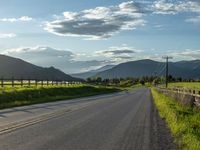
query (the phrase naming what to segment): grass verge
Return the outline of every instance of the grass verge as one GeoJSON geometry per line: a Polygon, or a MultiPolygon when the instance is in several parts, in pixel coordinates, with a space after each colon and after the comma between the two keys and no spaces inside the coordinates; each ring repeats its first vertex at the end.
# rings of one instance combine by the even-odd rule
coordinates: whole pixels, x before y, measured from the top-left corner
{"type": "Polygon", "coordinates": [[[50,102],[61,100],[65,100],[70,99],[84,97],[102,94],[104,94],[122,91],[122,89],[116,88],[101,87],[85,85],[77,85],[79,86],[63,87],[48,87],[32,88],[16,89],[13,91],[9,90],[5,90],[4,93],[0,93],[0,109],[8,108],[12,107],[28,105],[41,103],[50,102]]]}
{"type": "Polygon", "coordinates": [[[175,100],[163,94],[157,92],[156,89],[151,88],[153,89],[151,89],[155,104],[158,110],[161,117],[165,119],[171,131],[173,136],[175,137],[175,141],[180,149],[193,150],[199,150],[200,148],[200,110],[196,108],[187,107],[180,104],[175,100]]]}

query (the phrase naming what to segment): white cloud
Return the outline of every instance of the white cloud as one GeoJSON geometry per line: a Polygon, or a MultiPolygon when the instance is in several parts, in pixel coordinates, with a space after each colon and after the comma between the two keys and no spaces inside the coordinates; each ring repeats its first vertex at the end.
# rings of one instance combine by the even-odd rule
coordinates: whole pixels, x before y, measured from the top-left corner
{"type": "Polygon", "coordinates": [[[135,53],[135,49],[131,47],[125,46],[120,46],[118,47],[111,47],[106,50],[98,51],[94,52],[98,55],[101,55],[107,57],[112,57],[116,55],[131,54],[135,53]]]}
{"type": "Polygon", "coordinates": [[[198,23],[196,24],[200,23],[200,16],[197,16],[192,18],[186,19],[186,22],[198,23]]]}
{"type": "Polygon", "coordinates": [[[16,37],[16,34],[12,33],[0,33],[0,39],[7,38],[11,38],[16,37]]]}
{"type": "Polygon", "coordinates": [[[18,19],[21,21],[30,21],[34,19],[28,16],[23,16],[18,19]]]}
{"type": "Polygon", "coordinates": [[[172,56],[175,58],[178,58],[184,60],[182,59],[187,60],[196,59],[200,59],[200,50],[183,50],[185,51],[176,52],[172,52],[171,55],[172,56]]]}
{"type": "Polygon", "coordinates": [[[180,13],[191,13],[197,15],[197,16],[186,19],[185,20],[186,22],[199,23],[200,23],[200,1],[196,0],[188,0],[176,1],[158,0],[159,1],[155,1],[151,7],[152,12],[155,14],[170,15],[170,14],[173,15],[180,13]]]}
{"type": "Polygon", "coordinates": [[[135,48],[128,46],[125,44],[121,45],[123,46],[116,46],[110,47],[106,50],[96,51],[95,54],[96,57],[102,57],[106,58],[110,60],[116,64],[128,61],[134,60],[136,55],[138,56],[141,51],[142,53],[142,50],[136,50],[135,48]]]}
{"type": "Polygon", "coordinates": [[[63,57],[64,58],[69,60],[73,58],[73,53],[69,51],[65,50],[60,50],[45,46],[38,46],[34,47],[22,47],[18,48],[10,49],[4,51],[3,54],[10,55],[17,57],[19,57],[27,60],[32,57],[32,59],[36,59],[36,61],[48,61],[48,59],[51,60],[63,57]]]}
{"type": "Polygon", "coordinates": [[[33,20],[34,19],[28,16],[22,16],[18,18],[1,18],[0,21],[3,22],[9,22],[14,23],[12,22],[17,22],[21,21],[26,22],[33,20]]]}
{"type": "MultiPolygon", "coordinates": [[[[168,55],[169,56],[173,57],[173,61],[186,60],[195,60],[200,58],[200,50],[192,50],[188,49],[186,50],[181,50],[183,51],[177,50],[173,50],[167,51],[168,55]]],[[[148,54],[150,55],[143,54],[145,55],[139,57],[142,59],[147,58],[147,59],[151,59],[159,61],[163,61],[163,58],[161,58],[167,54],[164,53],[156,53],[152,54],[148,54]]]]}
{"type": "Polygon", "coordinates": [[[121,45],[123,46],[114,46],[110,47],[106,50],[97,51],[94,53],[105,56],[110,56],[108,57],[112,56],[126,54],[132,54],[137,53],[143,51],[141,50],[136,50],[135,48],[128,46],[125,44],[121,45]]]}
{"type": "Polygon", "coordinates": [[[110,37],[114,34],[124,30],[132,30],[139,26],[141,26],[145,25],[145,21],[140,18],[143,16],[141,8],[135,2],[131,1],[127,2],[124,2],[117,6],[103,7],[97,7],[93,9],[84,10],[80,12],[64,12],[62,18],[63,19],[57,19],[53,21],[47,22],[44,29],[51,33],[61,36],[67,36],[82,37],[88,39],[106,39],[110,37]]]}
{"type": "Polygon", "coordinates": [[[200,13],[200,2],[194,1],[189,1],[185,0],[174,2],[169,2],[166,0],[157,0],[159,1],[155,1],[152,6],[152,11],[156,14],[175,14],[183,12],[187,12],[200,13]]]}

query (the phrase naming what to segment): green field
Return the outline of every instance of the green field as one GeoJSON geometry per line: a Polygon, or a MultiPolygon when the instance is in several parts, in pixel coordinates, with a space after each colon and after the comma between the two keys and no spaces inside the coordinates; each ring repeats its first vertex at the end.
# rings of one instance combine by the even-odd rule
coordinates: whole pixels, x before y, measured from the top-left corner
{"type": "Polygon", "coordinates": [[[88,85],[79,84],[77,85],[64,86],[59,86],[53,85],[55,86],[50,86],[40,87],[42,86],[36,87],[14,87],[16,88],[8,87],[0,88],[0,109],[12,107],[27,105],[41,103],[50,102],[54,101],[71,99],[76,98],[89,96],[103,94],[109,93],[122,91],[123,89],[111,87],[96,86],[92,86],[88,85]]]}
{"type": "MultiPolygon", "coordinates": [[[[200,90],[200,82],[177,82],[175,83],[169,83],[168,86],[170,88],[180,88],[189,89],[196,90],[200,90]]],[[[165,85],[161,85],[161,87],[165,87],[165,85]]]]}
{"type": "MultiPolygon", "coordinates": [[[[160,93],[158,93],[155,89],[151,89],[154,100],[154,102],[158,110],[161,117],[161,118],[165,119],[166,122],[171,131],[171,132],[174,137],[176,142],[180,149],[191,150],[199,150],[200,146],[200,109],[196,108],[193,108],[180,105],[177,101],[160,93]]],[[[188,84],[186,85],[190,85],[192,84],[188,84]]],[[[183,85],[185,84],[180,84],[183,85]]]]}

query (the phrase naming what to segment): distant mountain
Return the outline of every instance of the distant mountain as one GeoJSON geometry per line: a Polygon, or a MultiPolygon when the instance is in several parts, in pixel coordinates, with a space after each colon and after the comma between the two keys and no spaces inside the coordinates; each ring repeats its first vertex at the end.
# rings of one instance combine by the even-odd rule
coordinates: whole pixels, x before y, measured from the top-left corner
{"type": "Polygon", "coordinates": [[[79,78],[86,79],[90,77],[94,76],[99,72],[101,72],[112,68],[116,65],[108,65],[104,66],[98,69],[85,72],[81,73],[73,74],[70,75],[77,78],[79,78]]]}
{"type": "Polygon", "coordinates": [[[20,59],[15,58],[3,55],[0,55],[0,79],[1,77],[4,78],[11,79],[12,77],[16,79],[22,79],[20,78],[27,79],[42,79],[47,80],[45,79],[54,80],[65,80],[72,81],[79,80],[79,79],[72,77],[59,70],[54,68],[55,67],[46,68],[40,67],[24,61],[20,59]]]}
{"type": "MultiPolygon", "coordinates": [[[[110,69],[105,71],[99,72],[95,75],[96,77],[109,78],[118,78],[135,77],[150,76],[157,75],[161,76],[165,74],[165,63],[163,62],[159,62],[151,60],[145,59],[146,60],[141,60],[128,62],[120,64],[110,69]]],[[[195,60],[193,61],[188,61],[170,62],[169,65],[169,74],[170,74],[175,77],[181,77],[186,79],[190,78],[195,79],[200,79],[200,60],[195,60]]]]}

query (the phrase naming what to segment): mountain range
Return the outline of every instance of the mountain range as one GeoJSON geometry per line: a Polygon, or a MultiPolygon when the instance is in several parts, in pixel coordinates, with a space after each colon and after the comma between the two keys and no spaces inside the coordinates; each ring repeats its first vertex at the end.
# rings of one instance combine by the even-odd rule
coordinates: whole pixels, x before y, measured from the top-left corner
{"type": "MultiPolygon", "coordinates": [[[[104,79],[107,78],[111,79],[112,78],[123,78],[132,77],[153,76],[161,76],[165,75],[165,70],[166,66],[165,62],[160,62],[147,59],[127,62],[116,65],[107,65],[98,69],[82,73],[69,75],[53,67],[46,68],[34,65],[30,63],[17,58],[12,57],[4,55],[0,55],[0,78],[3,78],[12,79],[10,78],[21,79],[21,78],[26,79],[59,80],[76,81],[81,79],[79,78],[85,79],[89,77],[100,77],[104,79]]],[[[190,61],[169,62],[169,74],[175,77],[181,77],[184,79],[200,79],[200,60],[194,60],[190,61]]]]}
{"type": "Polygon", "coordinates": [[[37,66],[27,62],[20,59],[11,57],[4,55],[0,55],[0,78],[9,79],[13,78],[17,79],[21,79],[21,78],[25,79],[29,79],[52,80],[60,80],[75,81],[79,80],[79,79],[72,77],[57,69],[53,67],[45,68],[37,66]]]}
{"type": "Polygon", "coordinates": [[[98,69],[85,72],[81,73],[73,74],[70,75],[77,78],[87,79],[87,78],[95,76],[96,74],[103,71],[108,70],[114,67],[116,65],[107,65],[105,66],[104,66],[98,69]]]}
{"type": "MultiPolygon", "coordinates": [[[[94,76],[90,76],[93,77],[100,77],[104,79],[107,78],[122,78],[133,77],[152,76],[161,76],[165,75],[165,70],[166,66],[165,62],[160,62],[147,59],[143,59],[145,60],[132,61],[124,63],[114,66],[110,69],[105,69],[107,70],[97,72],[94,76]]],[[[174,77],[181,77],[185,79],[200,79],[200,60],[193,60],[191,61],[185,61],[173,62],[169,62],[169,74],[173,76],[174,77]]]]}

